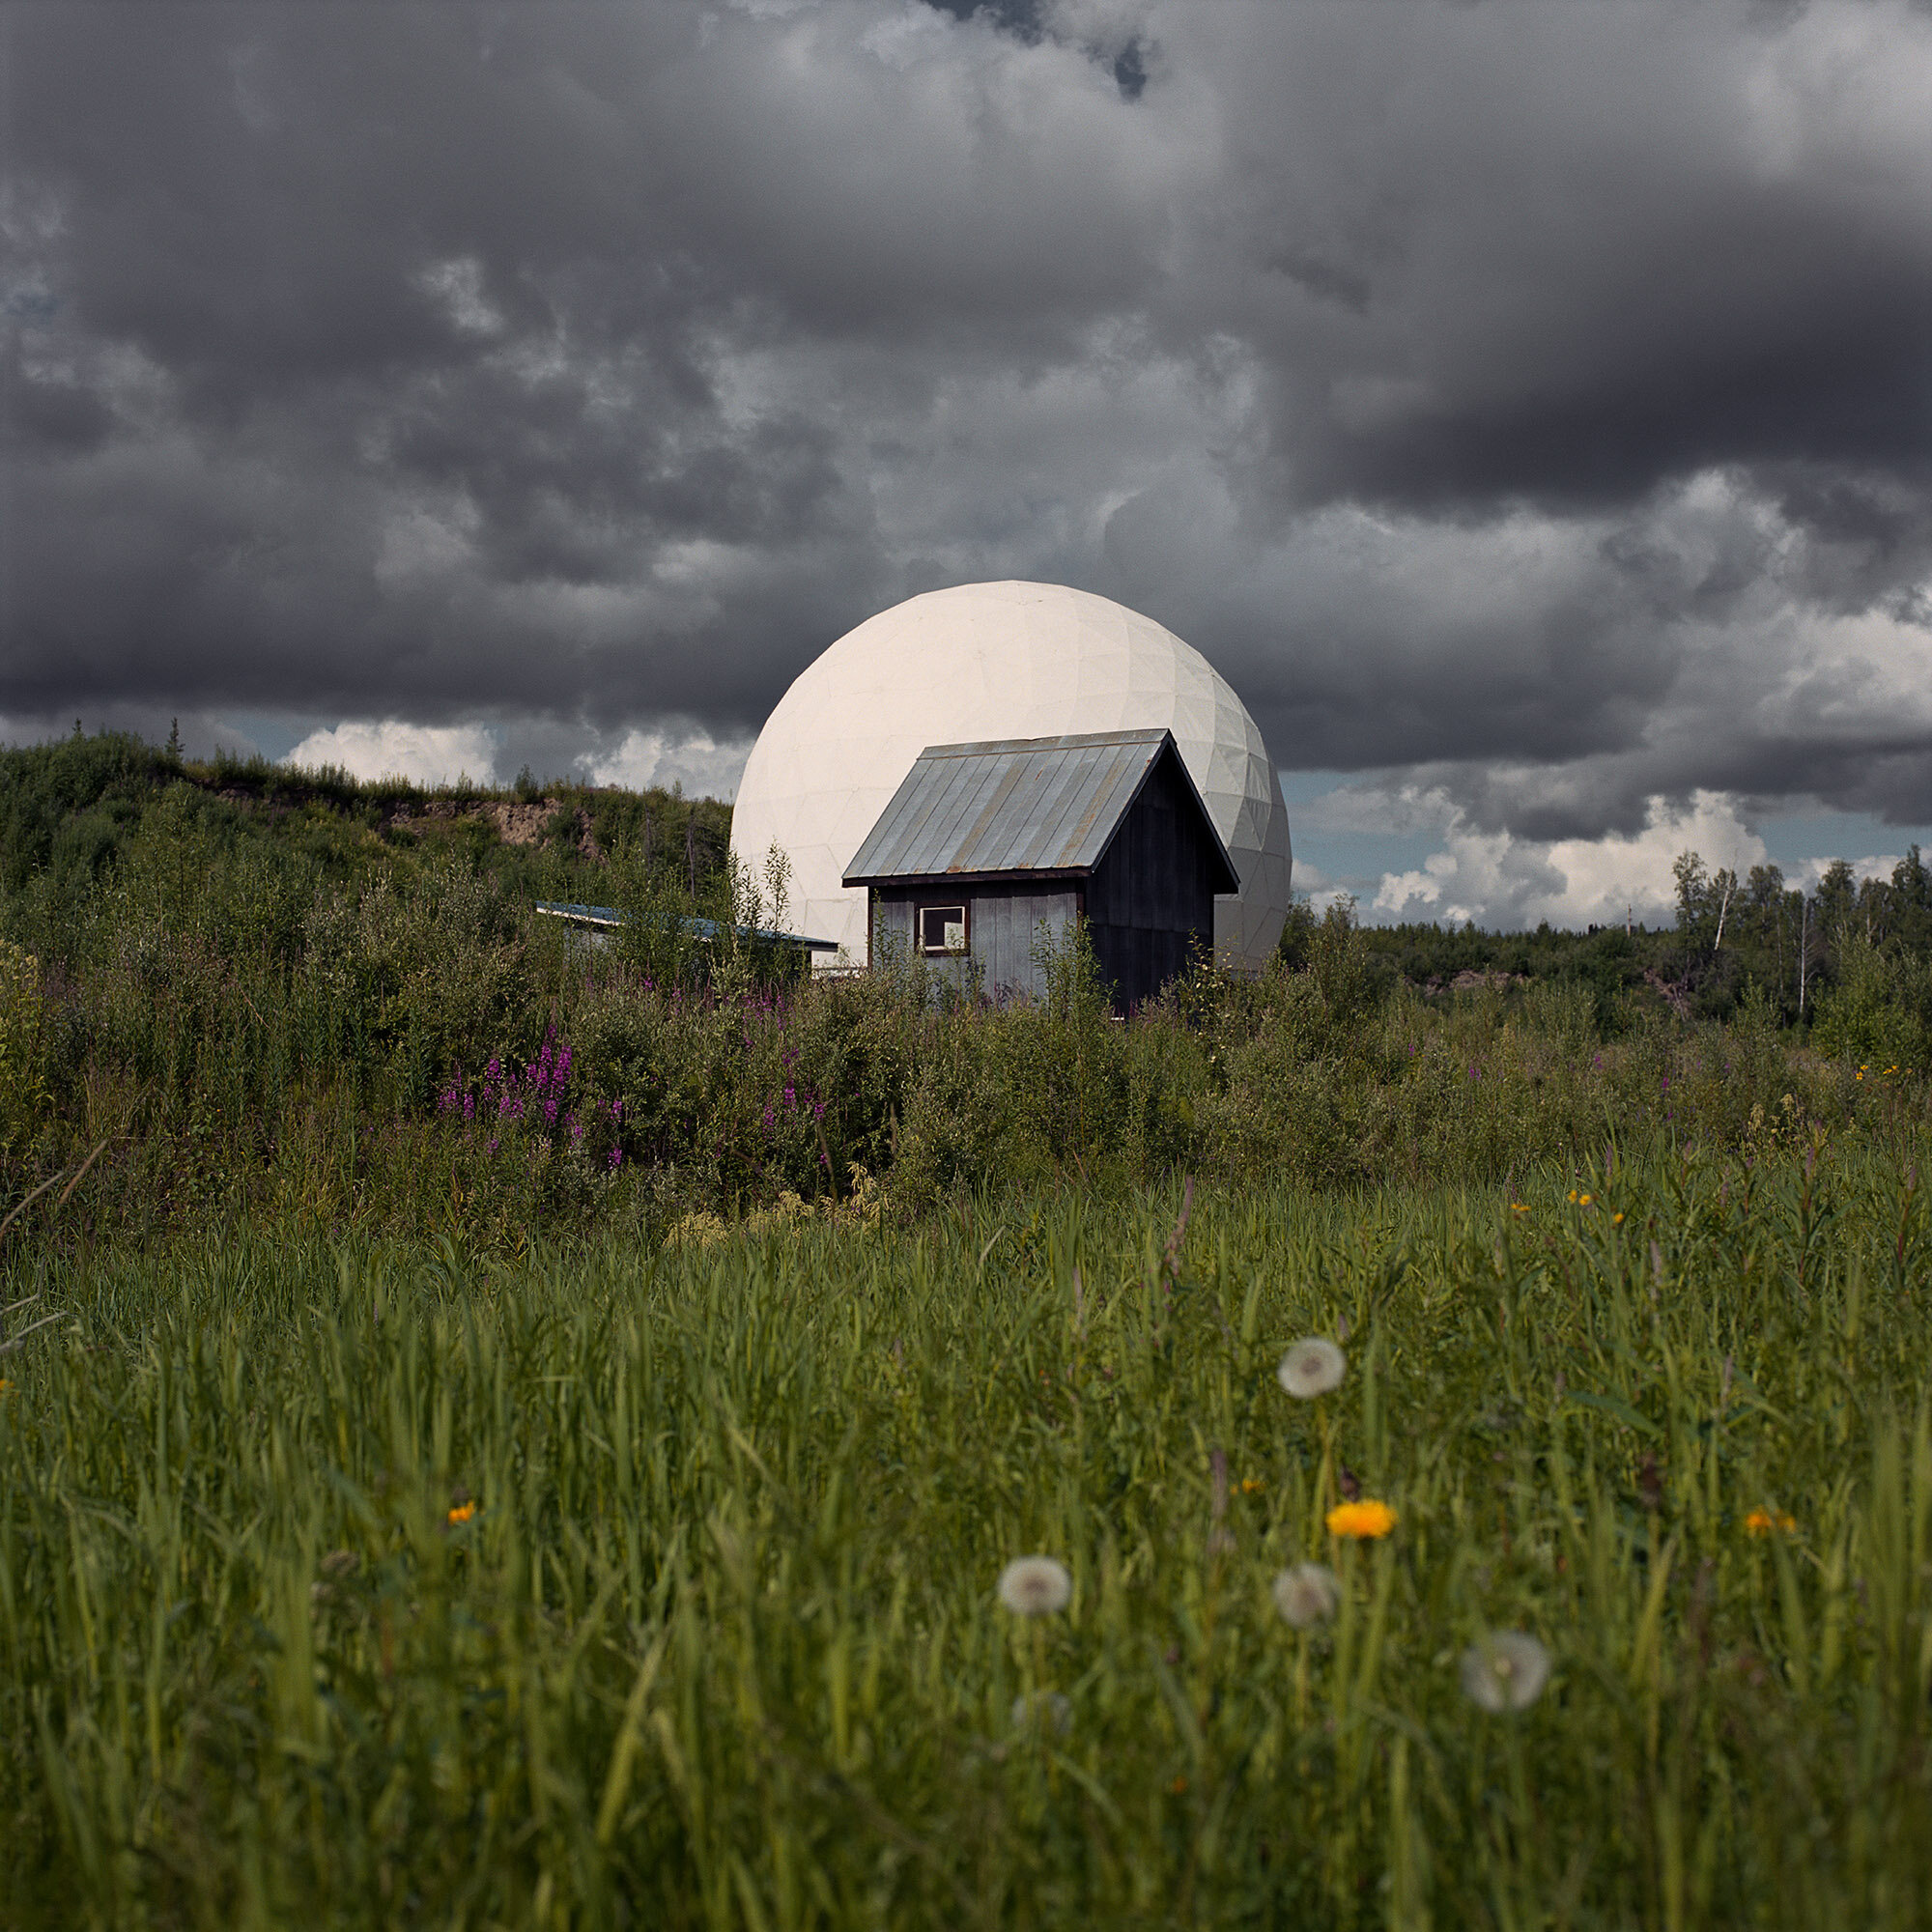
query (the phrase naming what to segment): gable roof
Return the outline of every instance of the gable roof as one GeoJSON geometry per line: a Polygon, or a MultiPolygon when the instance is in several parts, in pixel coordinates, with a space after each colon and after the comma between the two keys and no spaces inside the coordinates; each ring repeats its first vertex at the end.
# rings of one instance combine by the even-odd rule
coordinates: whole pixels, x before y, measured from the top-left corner
{"type": "Polygon", "coordinates": [[[1164,755],[1172,758],[1224,871],[1217,892],[1237,892],[1239,880],[1167,728],[1153,728],[929,747],[922,752],[842,876],[847,887],[932,876],[1047,872],[1082,876],[1096,867],[1122,820],[1164,755]]]}

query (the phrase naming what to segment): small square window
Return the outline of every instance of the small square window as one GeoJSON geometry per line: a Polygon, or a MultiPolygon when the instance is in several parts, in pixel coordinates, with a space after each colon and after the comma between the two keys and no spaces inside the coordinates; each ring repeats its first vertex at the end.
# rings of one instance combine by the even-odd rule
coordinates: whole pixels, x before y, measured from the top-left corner
{"type": "Polygon", "coordinates": [[[923,906],[918,913],[920,951],[929,954],[963,952],[968,950],[966,914],[964,905],[923,906]]]}

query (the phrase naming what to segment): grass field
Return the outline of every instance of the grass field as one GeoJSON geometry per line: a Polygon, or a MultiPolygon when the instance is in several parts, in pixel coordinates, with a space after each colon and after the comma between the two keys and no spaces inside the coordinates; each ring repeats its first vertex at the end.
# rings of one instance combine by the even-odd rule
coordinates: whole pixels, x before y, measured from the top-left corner
{"type": "Polygon", "coordinates": [[[833,1222],[642,1248],[610,1238],[507,1256],[242,1224],[141,1246],[12,1247],[4,1297],[61,1318],[0,1361],[0,1921],[10,1926],[1919,1926],[1932,1897],[1932,1434],[1924,1200],[1899,1152],[1827,1146],[1759,1160],[1669,1153],[1521,1192],[1201,1193],[1178,1237],[1179,1188],[1103,1206],[1089,1194],[983,1195],[913,1224],[833,1222]],[[1464,1654],[1490,1632],[1529,1633],[1553,1660],[1548,1688],[1520,1712],[1487,1710],[1464,1690],[1464,1654]],[[1275,1377],[1284,1348],[1306,1334],[1341,1342],[1349,1368],[1333,1395],[1296,1402],[1275,1377]],[[1071,1602],[1031,1620],[1001,1605],[1003,1566],[1032,1552],[1065,1564],[1071,1602]],[[1336,1571],[1337,1614],[1296,1632],[1274,1609],[1276,1573],[1305,1559],[1336,1571]],[[1324,1509],[1350,1492],[1397,1513],[1381,1539],[1331,1538],[1324,1509]]]}

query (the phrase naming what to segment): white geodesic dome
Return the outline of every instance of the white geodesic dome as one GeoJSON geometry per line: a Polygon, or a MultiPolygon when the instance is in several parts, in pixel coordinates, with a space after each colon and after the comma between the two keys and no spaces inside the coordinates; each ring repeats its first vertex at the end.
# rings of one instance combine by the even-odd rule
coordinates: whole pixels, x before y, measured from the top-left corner
{"type": "Polygon", "coordinates": [[[1202,655],[1151,620],[1099,596],[1059,585],[1007,582],[959,586],[918,596],[869,619],[834,643],[796,679],[768,720],[746,767],[734,803],[732,851],[756,878],[774,842],[790,860],[789,929],[838,942],[855,963],[867,959],[867,893],[840,884],[845,869],[922,750],[930,745],[1156,726],[1169,728],[1241,880],[1241,892],[1215,902],[1216,955],[1236,967],[1259,968],[1277,944],[1291,897],[1292,851],[1285,803],[1261,732],[1237,696],[1202,655]]]}

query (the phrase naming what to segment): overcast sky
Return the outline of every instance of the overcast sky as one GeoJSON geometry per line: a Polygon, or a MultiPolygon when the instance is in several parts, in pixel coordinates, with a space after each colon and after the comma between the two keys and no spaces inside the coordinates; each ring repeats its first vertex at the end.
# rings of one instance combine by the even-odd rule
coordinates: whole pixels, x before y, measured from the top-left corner
{"type": "Polygon", "coordinates": [[[639,0],[630,5],[14,0],[1,7],[0,313],[4,315],[0,737],[107,724],[421,774],[576,770],[726,791],[765,712],[816,652],[863,617],[921,589],[995,577],[1064,581],[1132,604],[1206,651],[1255,712],[1289,785],[1300,888],[1350,886],[1382,916],[1600,919],[1668,897],[1670,857],[1880,857],[1932,822],[1932,9],[1897,4],[1575,0],[1039,0],[973,11],[918,0],[639,0]]]}

